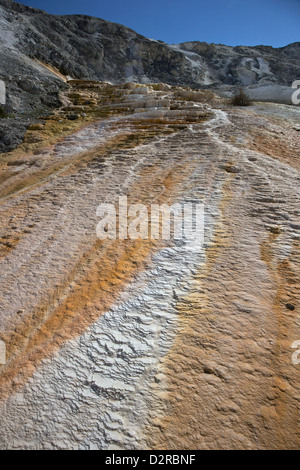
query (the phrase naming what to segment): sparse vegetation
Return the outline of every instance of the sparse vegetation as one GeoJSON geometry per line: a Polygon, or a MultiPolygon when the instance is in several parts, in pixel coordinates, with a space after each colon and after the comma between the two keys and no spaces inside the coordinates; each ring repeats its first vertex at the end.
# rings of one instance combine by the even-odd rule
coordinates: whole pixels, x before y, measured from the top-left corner
{"type": "Polygon", "coordinates": [[[237,94],[234,95],[232,99],[231,97],[230,103],[231,105],[236,106],[248,106],[252,105],[252,102],[248,95],[241,89],[240,89],[237,94]]]}
{"type": "Polygon", "coordinates": [[[7,114],[1,105],[0,106],[0,119],[3,119],[7,117],[7,114]]]}

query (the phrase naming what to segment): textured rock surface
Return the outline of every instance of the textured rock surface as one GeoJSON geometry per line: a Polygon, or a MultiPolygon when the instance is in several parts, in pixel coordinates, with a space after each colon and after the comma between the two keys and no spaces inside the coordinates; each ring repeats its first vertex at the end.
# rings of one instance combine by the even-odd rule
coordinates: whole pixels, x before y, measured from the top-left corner
{"type": "Polygon", "coordinates": [[[38,59],[45,63],[54,66],[65,75],[70,75],[75,78],[96,79],[120,82],[136,80],[140,82],[158,81],[179,85],[183,84],[197,86],[215,83],[251,85],[256,84],[279,84],[289,86],[300,74],[300,66],[299,57],[300,43],[295,43],[279,49],[264,46],[250,47],[242,46],[234,47],[196,42],[189,42],[178,45],[169,45],[160,41],[150,40],[121,25],[82,15],[56,16],[6,0],[1,0],[2,21],[6,26],[6,42],[18,46],[19,51],[34,59],[38,59]]]}
{"type": "Polygon", "coordinates": [[[194,92],[162,85],[150,86],[117,86],[77,81],[61,97],[62,101],[75,100],[62,108],[56,116],[28,130],[24,144],[2,158],[0,177],[0,324],[1,338],[7,346],[7,364],[1,367],[0,447],[21,449],[155,449],[299,449],[299,366],[292,363],[292,343],[300,338],[299,293],[299,108],[282,105],[269,104],[243,109],[229,108],[208,92],[194,92]],[[118,240],[99,241],[96,236],[96,208],[102,202],[112,202],[125,193],[131,201],[144,203],[205,202],[205,246],[184,240],[175,242],[118,240]],[[67,124],[67,116],[85,102],[84,116],[67,124]]]}
{"type": "Polygon", "coordinates": [[[9,0],[0,0],[0,79],[5,81],[7,90],[6,110],[10,116],[11,125],[9,128],[0,118],[1,145],[0,151],[9,151],[18,145],[26,127],[40,117],[49,114],[52,109],[60,105],[59,93],[67,87],[68,78],[102,80],[114,83],[134,82],[143,83],[163,82],[173,85],[182,85],[196,88],[209,87],[225,96],[231,96],[234,88],[240,86],[248,87],[252,98],[260,101],[291,102],[291,85],[300,75],[300,43],[295,43],[279,49],[264,46],[250,47],[242,46],[234,47],[196,42],[189,42],[176,45],[169,45],[160,41],[150,40],[123,26],[83,15],[54,16],[9,0]]]}
{"type": "MultiPolygon", "coordinates": [[[[290,87],[294,80],[300,77],[300,64],[299,60],[300,42],[276,49],[266,46],[248,47],[244,46],[234,47],[196,42],[189,42],[176,45],[169,45],[160,41],[148,39],[121,25],[82,15],[56,16],[7,0],[0,0],[0,40],[5,47],[1,49],[0,58],[2,65],[0,78],[9,76],[8,85],[11,92],[11,101],[16,91],[29,93],[36,107],[43,90],[44,94],[44,105],[55,105],[55,94],[60,85],[49,72],[45,76],[45,68],[33,61],[38,60],[59,70],[63,75],[75,78],[103,80],[119,84],[125,81],[150,82],[163,82],[176,85],[184,85],[198,87],[212,84],[243,85],[272,85],[277,84],[290,87]],[[36,79],[32,80],[34,74],[36,79]]],[[[18,108],[19,103],[10,103],[13,107],[18,108]]]]}

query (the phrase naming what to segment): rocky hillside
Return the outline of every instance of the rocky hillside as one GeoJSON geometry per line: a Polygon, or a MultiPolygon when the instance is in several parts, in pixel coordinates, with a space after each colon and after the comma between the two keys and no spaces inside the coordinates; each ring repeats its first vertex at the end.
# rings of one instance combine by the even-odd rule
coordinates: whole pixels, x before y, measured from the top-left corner
{"type": "Polygon", "coordinates": [[[6,122],[0,121],[0,152],[12,149],[21,142],[26,128],[35,118],[47,113],[60,104],[59,94],[67,85],[68,78],[100,80],[114,83],[135,82],[142,83],[163,82],[169,84],[199,88],[208,87],[226,96],[230,95],[234,87],[243,86],[248,87],[251,97],[264,101],[291,102],[291,83],[300,76],[300,42],[278,49],[264,46],[252,47],[234,47],[196,42],[190,42],[177,45],[169,45],[160,41],[148,39],[121,25],[82,15],[62,16],[54,16],[9,0],[0,0],[0,78],[6,82],[7,96],[6,110],[12,118],[9,127],[6,122]]]}
{"type": "MultiPolygon", "coordinates": [[[[300,117],[299,107],[276,103],[257,103],[248,107],[234,107],[213,91],[226,93],[239,83],[262,90],[286,90],[297,71],[299,43],[277,50],[268,47],[240,48],[194,43],[172,46],[143,38],[127,28],[84,16],[57,17],[5,0],[0,0],[0,77],[7,84],[7,118],[0,120],[0,150],[4,151],[0,159],[0,449],[188,449],[298,449],[300,445],[299,423],[300,265],[300,195],[299,191],[300,117]],[[204,242],[185,236],[181,239],[98,239],[99,204],[117,204],[119,196],[128,196],[128,204],[198,204],[204,205],[204,242]]],[[[151,225],[144,212],[140,214],[140,224],[151,225]]]]}
{"type": "Polygon", "coordinates": [[[61,97],[70,103],[48,119],[30,126],[23,144],[14,151],[2,156],[0,163],[0,339],[6,344],[7,360],[0,368],[0,449],[299,449],[299,364],[292,362],[293,344],[300,339],[299,258],[299,138],[300,122],[298,109],[287,105],[263,104],[244,109],[224,105],[208,91],[189,91],[165,85],[113,85],[97,82],[73,81],[61,97]],[[119,195],[128,195],[128,203],[205,203],[205,244],[183,240],[98,240],[96,230],[99,219],[95,210],[100,203],[117,203],[119,195]],[[79,119],[69,119],[76,112],[79,119]]]}

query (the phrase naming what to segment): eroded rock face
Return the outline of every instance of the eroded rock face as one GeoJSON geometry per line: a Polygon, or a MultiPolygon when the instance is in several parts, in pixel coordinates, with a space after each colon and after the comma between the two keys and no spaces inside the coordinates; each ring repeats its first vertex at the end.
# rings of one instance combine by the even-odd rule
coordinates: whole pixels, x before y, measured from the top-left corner
{"type": "Polygon", "coordinates": [[[64,74],[78,78],[106,80],[116,83],[125,81],[152,82],[158,81],[178,85],[198,86],[215,83],[250,85],[257,84],[279,84],[289,86],[300,73],[299,55],[300,44],[296,43],[279,49],[261,46],[253,47],[233,47],[196,42],[184,43],[177,46],[171,46],[162,42],[148,39],[123,26],[99,19],[81,15],[63,16],[54,16],[5,0],[1,3],[18,38],[18,49],[30,57],[54,66],[64,74]]]}

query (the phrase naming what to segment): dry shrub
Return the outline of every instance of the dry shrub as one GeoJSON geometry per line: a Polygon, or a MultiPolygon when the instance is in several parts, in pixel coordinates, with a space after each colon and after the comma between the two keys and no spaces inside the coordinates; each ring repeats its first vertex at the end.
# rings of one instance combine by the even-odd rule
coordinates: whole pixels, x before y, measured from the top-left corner
{"type": "Polygon", "coordinates": [[[234,106],[248,106],[252,105],[252,102],[248,95],[241,89],[240,89],[238,93],[233,96],[230,101],[230,104],[234,106]]]}

